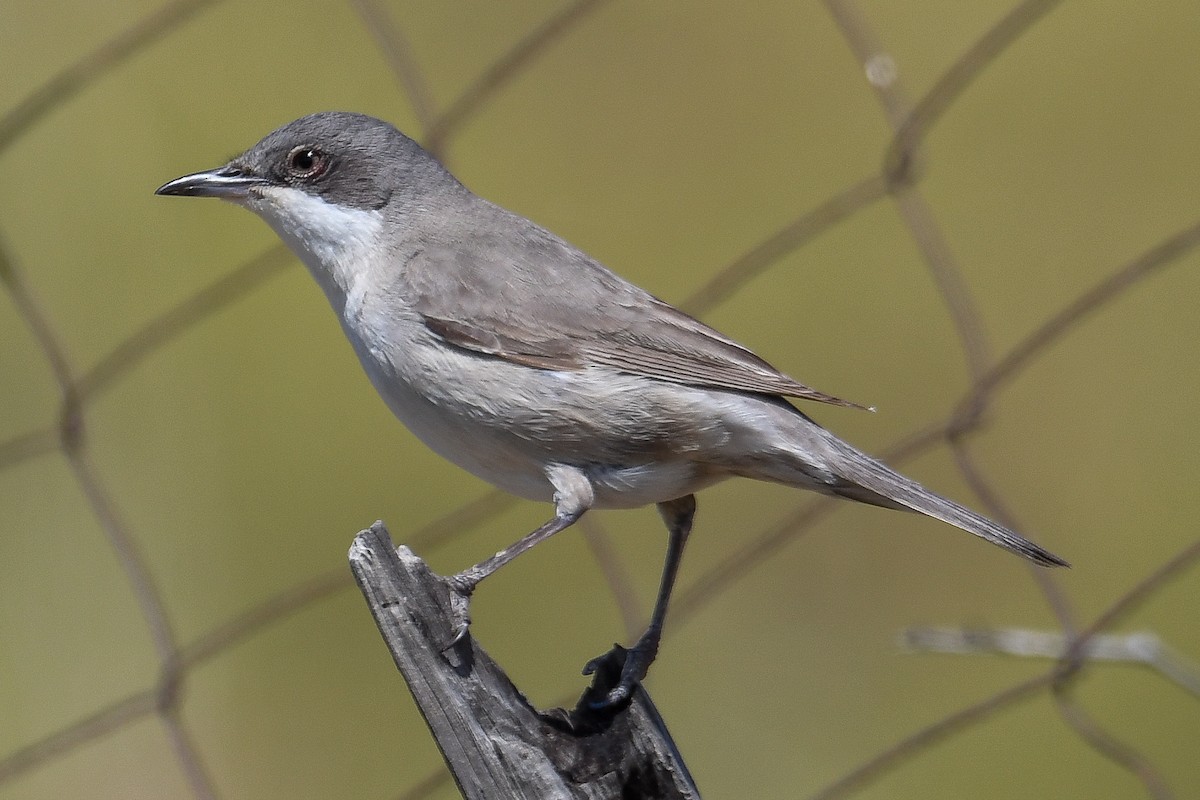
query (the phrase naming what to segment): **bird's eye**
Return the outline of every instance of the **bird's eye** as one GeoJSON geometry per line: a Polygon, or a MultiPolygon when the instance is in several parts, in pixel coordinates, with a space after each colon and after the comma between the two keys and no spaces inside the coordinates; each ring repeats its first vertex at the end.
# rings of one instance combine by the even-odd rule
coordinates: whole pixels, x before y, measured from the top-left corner
{"type": "Polygon", "coordinates": [[[299,146],[290,151],[287,158],[287,170],[293,177],[310,179],[319,176],[328,168],[328,156],[320,150],[307,146],[299,146]]]}

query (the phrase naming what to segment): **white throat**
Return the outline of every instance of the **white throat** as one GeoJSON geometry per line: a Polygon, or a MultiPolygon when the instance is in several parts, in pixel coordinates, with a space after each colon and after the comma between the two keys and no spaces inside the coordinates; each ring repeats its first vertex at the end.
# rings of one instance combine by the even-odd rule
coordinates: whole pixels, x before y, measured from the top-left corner
{"type": "Polygon", "coordinates": [[[282,187],[264,189],[261,196],[249,198],[245,205],[264,219],[288,246],[306,265],[340,315],[344,313],[348,298],[361,293],[363,278],[376,266],[384,217],[380,211],[359,209],[337,205],[297,189],[282,187]]]}

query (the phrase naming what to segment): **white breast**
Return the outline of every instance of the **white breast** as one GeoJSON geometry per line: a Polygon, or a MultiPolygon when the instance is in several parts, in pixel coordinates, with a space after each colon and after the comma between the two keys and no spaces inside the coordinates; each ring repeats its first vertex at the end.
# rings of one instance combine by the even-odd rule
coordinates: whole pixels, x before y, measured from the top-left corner
{"type": "Polygon", "coordinates": [[[345,207],[329,203],[317,196],[289,187],[270,187],[262,191],[262,195],[246,202],[247,207],[267,221],[289,248],[301,258],[340,314],[346,306],[360,304],[367,283],[363,279],[376,262],[384,219],[380,211],[345,207]]]}

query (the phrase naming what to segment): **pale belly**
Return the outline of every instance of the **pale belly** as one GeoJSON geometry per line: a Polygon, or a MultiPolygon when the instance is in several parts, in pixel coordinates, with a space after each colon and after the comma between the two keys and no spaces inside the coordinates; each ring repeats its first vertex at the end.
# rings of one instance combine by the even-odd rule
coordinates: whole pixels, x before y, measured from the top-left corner
{"type": "Polygon", "coordinates": [[[727,478],[730,474],[707,464],[701,456],[729,438],[715,419],[697,426],[692,409],[675,408],[680,389],[613,372],[540,370],[466,352],[434,342],[422,328],[407,348],[380,348],[347,331],[369,377],[396,417],[434,452],[502,490],[527,499],[552,502],[554,490],[545,472],[554,463],[579,467],[592,483],[597,508],[630,508],[675,499],[727,478]]]}

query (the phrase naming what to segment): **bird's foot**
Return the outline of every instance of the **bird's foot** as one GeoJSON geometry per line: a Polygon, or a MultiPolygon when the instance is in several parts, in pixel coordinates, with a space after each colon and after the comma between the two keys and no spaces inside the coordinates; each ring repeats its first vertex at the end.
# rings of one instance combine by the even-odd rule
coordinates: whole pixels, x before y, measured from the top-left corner
{"type": "Polygon", "coordinates": [[[443,652],[450,650],[467,638],[471,621],[469,611],[470,600],[477,583],[469,574],[469,571],[451,576],[446,579],[450,589],[450,607],[453,624],[453,631],[452,638],[441,648],[443,652]]]}
{"type": "MultiPolygon", "coordinates": [[[[656,657],[659,643],[659,636],[654,631],[647,631],[631,649],[625,651],[625,657],[617,683],[599,700],[589,703],[593,710],[611,709],[624,703],[631,697],[635,687],[645,678],[650,665],[656,657]]],[[[608,658],[609,653],[590,660],[583,669],[583,674],[590,675],[602,667],[602,663],[608,658]]]]}

